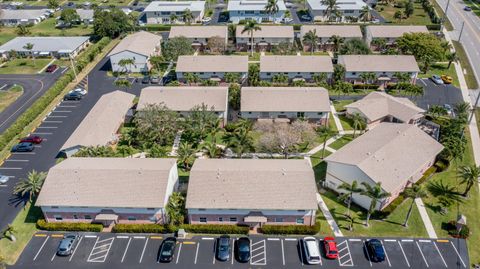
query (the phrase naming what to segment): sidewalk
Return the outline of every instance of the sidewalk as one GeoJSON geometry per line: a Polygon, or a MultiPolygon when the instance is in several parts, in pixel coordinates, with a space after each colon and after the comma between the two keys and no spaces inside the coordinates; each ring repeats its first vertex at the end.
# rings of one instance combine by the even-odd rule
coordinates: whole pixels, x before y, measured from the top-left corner
{"type": "Polygon", "coordinates": [[[328,208],[325,204],[320,194],[318,192],[317,195],[317,199],[318,205],[330,226],[333,232],[336,237],[343,237],[343,233],[340,230],[338,226],[330,212],[328,208]]]}
{"type": "Polygon", "coordinates": [[[343,135],[345,132],[337,115],[337,113],[335,107],[334,107],[332,102],[330,102],[330,106],[332,115],[334,119],[335,124],[339,133],[339,134],[343,135]]]}
{"type": "Polygon", "coordinates": [[[429,238],[435,239],[438,238],[434,228],[425,208],[425,206],[423,202],[420,198],[418,198],[414,200],[418,209],[423,222],[429,236],[429,238]]]}

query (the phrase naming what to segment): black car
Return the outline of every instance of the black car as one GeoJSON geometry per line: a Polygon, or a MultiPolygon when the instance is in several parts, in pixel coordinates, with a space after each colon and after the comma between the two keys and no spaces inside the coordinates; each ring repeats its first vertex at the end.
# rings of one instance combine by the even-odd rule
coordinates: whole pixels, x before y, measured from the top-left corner
{"type": "Polygon", "coordinates": [[[11,152],[30,152],[34,150],[34,146],[33,143],[25,142],[21,142],[23,143],[16,144],[16,145],[12,147],[11,152]]]}
{"type": "Polygon", "coordinates": [[[159,249],[157,261],[160,262],[170,262],[173,260],[176,244],[176,238],[172,237],[167,237],[162,243],[159,249]]]}
{"type": "Polygon", "coordinates": [[[217,239],[216,246],[216,258],[220,261],[228,261],[230,257],[231,248],[230,237],[227,235],[223,235],[217,239]]]}
{"type": "Polygon", "coordinates": [[[80,93],[75,91],[73,91],[68,93],[64,96],[64,100],[72,100],[77,101],[82,99],[83,97],[84,96],[80,93]]]}
{"type": "Polygon", "coordinates": [[[251,254],[250,245],[250,239],[246,237],[240,237],[236,242],[236,252],[237,260],[240,262],[244,263],[249,261],[250,259],[250,252],[251,254]]]}
{"type": "Polygon", "coordinates": [[[371,261],[376,262],[381,262],[385,260],[385,254],[384,249],[381,242],[377,239],[370,239],[365,243],[368,254],[369,257],[371,261]]]}
{"type": "Polygon", "coordinates": [[[143,84],[149,84],[150,82],[150,77],[148,76],[144,76],[141,82],[143,84]]]}

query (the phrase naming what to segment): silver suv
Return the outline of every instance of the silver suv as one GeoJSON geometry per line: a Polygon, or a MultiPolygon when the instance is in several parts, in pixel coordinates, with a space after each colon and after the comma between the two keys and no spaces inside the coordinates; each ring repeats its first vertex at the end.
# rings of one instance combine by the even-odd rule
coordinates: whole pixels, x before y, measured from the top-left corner
{"type": "Polygon", "coordinates": [[[79,237],[79,235],[77,234],[65,234],[63,238],[58,247],[57,251],[57,255],[62,256],[67,256],[71,255],[78,241],[79,237]]]}

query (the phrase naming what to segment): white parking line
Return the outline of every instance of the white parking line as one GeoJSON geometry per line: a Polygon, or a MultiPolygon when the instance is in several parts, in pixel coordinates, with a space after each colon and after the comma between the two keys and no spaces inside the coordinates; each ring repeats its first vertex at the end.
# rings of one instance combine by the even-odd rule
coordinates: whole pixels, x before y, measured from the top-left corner
{"type": "Polygon", "coordinates": [[[427,261],[418,243],[419,242],[415,242],[418,248],[425,263],[428,269],[429,266],[427,261]]]}
{"type": "Polygon", "coordinates": [[[73,111],[65,110],[55,110],[52,112],[63,113],[70,113],[73,111]]]}
{"type": "Polygon", "coordinates": [[[33,259],[33,261],[35,261],[43,248],[50,237],[51,236],[47,236],[45,240],[38,251],[37,252],[33,259]]]}
{"type": "Polygon", "coordinates": [[[144,245],[141,256],[139,262],[140,263],[142,262],[143,258],[148,242],[149,238],[147,238],[144,245]]]}
{"type": "Polygon", "coordinates": [[[288,241],[297,241],[297,239],[295,238],[286,238],[283,240],[288,241]]]}
{"type": "Polygon", "coordinates": [[[261,240],[251,244],[251,255],[250,264],[253,265],[266,265],[266,240],[261,240]],[[256,253],[254,256],[254,252],[256,253]]]}
{"type": "Polygon", "coordinates": [[[388,242],[395,242],[398,240],[394,239],[386,239],[383,241],[388,242]]]}
{"type": "Polygon", "coordinates": [[[337,244],[338,251],[339,255],[338,260],[340,266],[354,266],[353,261],[347,240],[345,240],[337,244]],[[346,249],[347,252],[346,253],[342,255],[342,251],[343,253],[346,249]],[[348,258],[344,261],[341,261],[346,257],[348,258]],[[345,245],[345,247],[341,247],[343,246],[344,243],[345,245]]]}
{"type": "Polygon", "coordinates": [[[197,245],[195,257],[194,264],[198,263],[197,262],[199,248],[200,242],[198,242],[197,245]]]}
{"type": "Polygon", "coordinates": [[[427,85],[423,79],[418,80],[424,84],[424,86],[428,86],[427,85]]]}
{"type": "Polygon", "coordinates": [[[56,256],[56,250],[53,254],[52,258],[51,259],[51,263],[53,261],[56,256]]]}
{"type": "Polygon", "coordinates": [[[33,152],[12,152],[12,155],[34,155],[37,153],[33,152]]]}
{"type": "Polygon", "coordinates": [[[420,239],[419,241],[418,239],[418,242],[429,243],[432,241],[430,240],[424,240],[420,239]]]}
{"type": "Polygon", "coordinates": [[[110,249],[113,244],[115,237],[106,238],[99,241],[99,237],[97,237],[97,239],[93,248],[88,257],[87,262],[105,262],[106,259],[108,255],[110,249]],[[96,244],[101,243],[101,246],[96,244]]]}
{"type": "Polygon", "coordinates": [[[135,236],[132,238],[137,239],[145,239],[145,236],[135,236]]]}
{"type": "Polygon", "coordinates": [[[78,106],[64,105],[58,105],[60,106],[56,106],[59,107],[72,108],[74,108],[78,106]]]}
{"type": "Polygon", "coordinates": [[[88,238],[97,238],[97,236],[95,235],[86,235],[83,237],[88,238]]]}
{"type": "Polygon", "coordinates": [[[347,239],[351,242],[359,242],[363,240],[360,239],[347,239]]]}
{"type": "Polygon", "coordinates": [[[202,237],[202,240],[214,240],[214,238],[212,237],[202,237]]]}
{"type": "Polygon", "coordinates": [[[368,254],[368,250],[367,250],[365,242],[363,242],[363,246],[366,253],[366,255],[371,267],[372,267],[372,263],[370,259],[370,255],[368,254]]]}
{"type": "Polygon", "coordinates": [[[45,120],[42,122],[47,123],[61,123],[64,121],[53,121],[45,120]]]}
{"type": "Polygon", "coordinates": [[[20,170],[24,168],[14,167],[0,167],[0,169],[5,170],[20,170]]]}
{"type": "Polygon", "coordinates": [[[0,90],[1,90],[7,86],[7,84],[3,84],[0,88],[0,90]]]}
{"type": "Polygon", "coordinates": [[[32,134],[39,135],[51,135],[54,133],[42,132],[32,132],[32,134]]]}
{"type": "Polygon", "coordinates": [[[281,244],[282,254],[282,262],[284,266],[285,264],[285,258],[284,249],[284,245],[283,240],[281,240],[281,244]]]}
{"type": "Polygon", "coordinates": [[[444,264],[447,268],[448,266],[446,263],[446,262],[443,257],[436,243],[434,241],[433,243],[434,245],[444,264]]]}
{"type": "Polygon", "coordinates": [[[278,241],[281,239],[277,238],[267,238],[268,241],[278,241]]]}
{"type": "Polygon", "coordinates": [[[411,239],[403,239],[400,241],[405,242],[412,242],[415,240],[411,239]]]}
{"type": "MultiPolygon", "coordinates": [[[[132,238],[130,237],[128,241],[127,245],[121,260],[121,263],[123,263],[125,257],[130,244],[132,238]]],[[[118,239],[118,236],[117,237],[118,239]]]]}
{"type": "MultiPolygon", "coordinates": [[[[230,248],[232,249],[231,254],[231,263],[233,266],[234,256],[234,247],[230,248]]],[[[233,239],[232,246],[235,246],[235,239],[233,239]]]]}
{"type": "Polygon", "coordinates": [[[385,256],[387,260],[389,267],[391,267],[391,265],[388,254],[386,251],[386,250],[382,241],[380,241],[381,244],[385,254],[385,256]]]}
{"type": "Polygon", "coordinates": [[[131,237],[127,236],[116,236],[117,239],[128,239],[131,237]]]}
{"type": "Polygon", "coordinates": [[[466,269],[466,264],[464,262],[457,249],[451,240],[450,242],[456,253],[462,263],[462,264],[466,269]]]}
{"type": "Polygon", "coordinates": [[[74,250],[72,254],[69,259],[69,262],[72,260],[76,252],[76,251],[80,245],[80,244],[83,239],[83,237],[80,237],[80,239],[77,245],[76,245],[74,250]]]}
{"type": "Polygon", "coordinates": [[[408,266],[409,268],[410,266],[410,265],[404,250],[400,242],[398,242],[399,245],[404,257],[406,262],[408,266]]]}
{"type": "MultiPolygon", "coordinates": [[[[183,243],[180,243],[179,249],[177,255],[176,264],[178,264],[179,259],[183,243]]],[[[215,262],[215,257],[214,260],[215,262]]]]}
{"type": "Polygon", "coordinates": [[[67,116],[60,115],[56,116],[58,115],[53,116],[55,115],[49,115],[46,117],[53,118],[66,118],[67,116]]]}
{"type": "Polygon", "coordinates": [[[29,162],[29,160],[25,160],[13,159],[8,159],[4,161],[7,162],[29,162]]]}
{"type": "Polygon", "coordinates": [[[59,127],[53,126],[41,126],[37,127],[37,129],[56,129],[59,127]]]}

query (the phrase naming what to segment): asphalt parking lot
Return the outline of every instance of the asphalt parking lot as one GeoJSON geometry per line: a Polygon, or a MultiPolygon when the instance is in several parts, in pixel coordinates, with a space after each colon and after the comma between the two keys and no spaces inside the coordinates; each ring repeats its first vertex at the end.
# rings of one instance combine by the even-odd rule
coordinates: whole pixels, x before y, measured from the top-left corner
{"type": "Polygon", "coordinates": [[[417,85],[424,87],[424,95],[419,97],[416,101],[418,106],[424,109],[428,109],[429,106],[434,105],[438,105],[443,106],[444,104],[448,104],[452,106],[463,101],[461,90],[452,85],[437,85],[429,79],[417,79],[417,85]]]}
{"type": "MultiPolygon", "coordinates": [[[[179,239],[172,262],[168,264],[157,264],[157,255],[159,247],[166,236],[162,235],[119,234],[103,233],[82,233],[79,242],[72,255],[65,257],[56,256],[56,249],[63,236],[61,233],[38,233],[32,239],[13,268],[147,268],[157,267],[168,268],[301,268],[305,266],[298,238],[251,236],[251,262],[243,264],[234,259],[225,262],[221,262],[215,259],[214,253],[216,237],[210,236],[199,236],[188,239],[179,239]]],[[[339,253],[339,260],[328,260],[323,257],[320,267],[329,268],[341,268],[345,267],[366,268],[468,268],[469,264],[467,250],[464,240],[449,239],[415,239],[385,238],[381,240],[386,254],[386,261],[379,263],[371,262],[365,254],[365,238],[337,238],[339,253]]],[[[232,244],[238,238],[232,237],[232,244]]]]}

